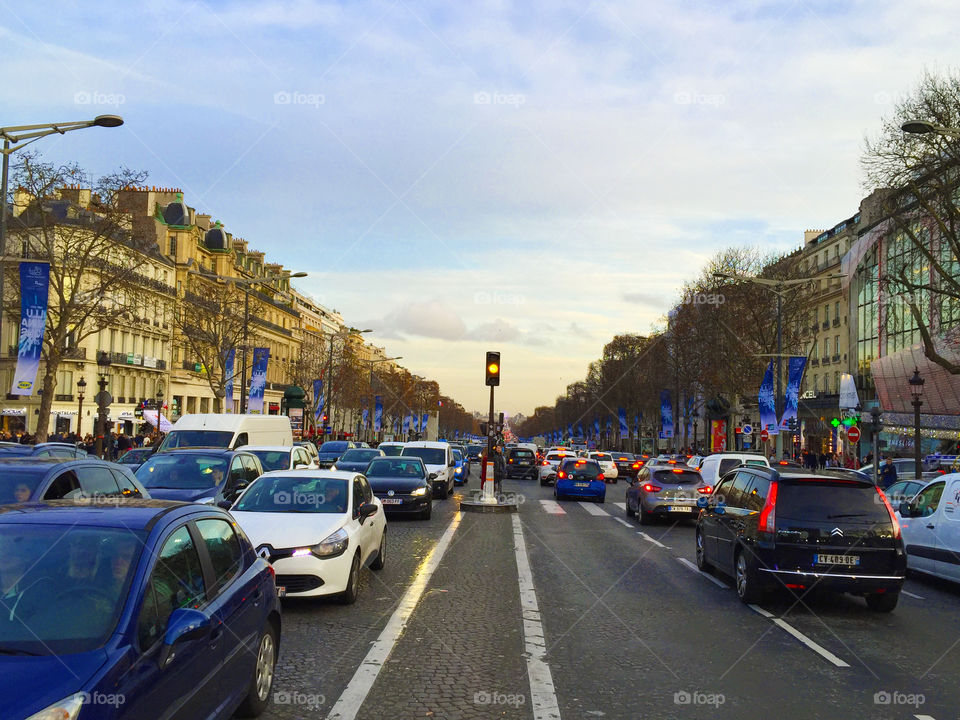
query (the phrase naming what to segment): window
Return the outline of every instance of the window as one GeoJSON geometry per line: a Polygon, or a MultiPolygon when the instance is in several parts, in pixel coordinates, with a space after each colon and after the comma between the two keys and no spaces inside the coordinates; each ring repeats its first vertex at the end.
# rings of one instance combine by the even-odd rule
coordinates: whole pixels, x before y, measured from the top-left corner
{"type": "Polygon", "coordinates": [[[175,258],[177,253],[177,239],[175,235],[171,235],[169,238],[169,250],[168,255],[175,258]]]}
{"type": "Polygon", "coordinates": [[[840,391],[840,378],[841,374],[838,370],[834,374],[834,390],[838,395],[840,391]]]}
{"type": "Polygon", "coordinates": [[[103,467],[83,466],[79,467],[75,470],[85,497],[115,497],[120,495],[120,490],[110,468],[105,465],[103,467]]]}
{"type": "Polygon", "coordinates": [[[71,470],[63,473],[54,480],[44,495],[44,499],[50,500],[53,499],[72,498],[80,495],[80,485],[76,475],[71,470]]]}
{"type": "Polygon", "coordinates": [[[252,482],[259,477],[260,472],[257,466],[257,462],[250,455],[241,456],[247,482],[252,482]]]}
{"type": "Polygon", "coordinates": [[[760,476],[754,476],[744,495],[744,508],[753,512],[759,512],[762,510],[766,500],[770,484],[768,479],[760,476]]]}
{"type": "Polygon", "coordinates": [[[156,564],[148,582],[138,623],[138,633],[141,649],[145,650],[163,638],[168,620],[174,610],[189,607],[198,608],[205,600],[205,587],[198,553],[186,526],[181,526],[165,542],[158,556],[156,564]]]}
{"type": "Polygon", "coordinates": [[[364,504],[364,495],[362,486],[360,482],[359,478],[355,478],[353,484],[353,495],[352,500],[353,514],[354,518],[358,516],[360,506],[364,504]]]}
{"type": "Polygon", "coordinates": [[[120,490],[121,495],[125,497],[133,497],[138,498],[142,496],[139,490],[133,482],[121,471],[116,469],[112,469],[114,477],[120,490]]]}
{"type": "Polygon", "coordinates": [[[205,519],[196,521],[197,528],[202,536],[210,557],[217,580],[217,586],[218,591],[227,585],[238,573],[242,566],[242,550],[238,539],[233,529],[227,521],[218,519],[205,519]]]}
{"type": "Polygon", "coordinates": [[[840,318],[840,303],[839,301],[835,302],[834,313],[834,318],[837,320],[841,319],[840,318]]]}
{"type": "Polygon", "coordinates": [[[363,491],[364,502],[368,503],[373,501],[373,494],[372,489],[369,484],[366,478],[361,478],[360,481],[363,491]]]}
{"type": "Polygon", "coordinates": [[[813,388],[814,392],[818,393],[820,391],[819,382],[819,375],[814,373],[813,378],[813,388]]]}
{"type": "Polygon", "coordinates": [[[823,355],[824,361],[830,357],[830,338],[826,336],[823,340],[823,355]]]}

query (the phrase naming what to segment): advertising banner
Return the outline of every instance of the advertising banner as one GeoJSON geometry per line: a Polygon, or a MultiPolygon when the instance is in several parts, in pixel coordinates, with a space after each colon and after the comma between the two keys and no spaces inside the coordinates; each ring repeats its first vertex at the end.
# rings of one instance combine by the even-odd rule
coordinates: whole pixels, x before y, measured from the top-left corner
{"type": "Polygon", "coordinates": [[[39,367],[46,321],[49,281],[49,265],[45,263],[21,262],[19,268],[21,288],[21,313],[16,366],[13,379],[11,393],[15,395],[30,396],[33,392],[39,367]]]}
{"type": "Polygon", "coordinates": [[[248,412],[254,414],[262,414],[263,411],[267,369],[269,358],[269,348],[264,348],[254,348],[252,371],[248,402],[248,412]]]}
{"type": "Polygon", "coordinates": [[[774,361],[771,360],[768,364],[758,394],[761,429],[766,429],[769,434],[778,434],[778,429],[775,406],[774,391],[774,361]]]}
{"type": "Polygon", "coordinates": [[[382,429],[383,411],[382,396],[378,395],[375,398],[374,423],[374,431],[379,433],[382,429]]]}
{"type": "Polygon", "coordinates": [[[661,421],[662,429],[661,434],[664,439],[674,438],[674,428],[673,413],[670,390],[661,390],[660,396],[661,400],[661,421]]]}
{"type": "Polygon", "coordinates": [[[225,366],[224,408],[226,413],[232,413],[235,411],[234,406],[234,375],[235,357],[236,353],[235,349],[231,349],[226,353],[225,366]]]}
{"type": "Polygon", "coordinates": [[[785,404],[784,413],[780,423],[780,429],[788,432],[791,419],[797,419],[798,409],[799,393],[806,361],[806,357],[802,357],[798,356],[789,358],[788,370],[788,380],[785,392],[785,404]]]}

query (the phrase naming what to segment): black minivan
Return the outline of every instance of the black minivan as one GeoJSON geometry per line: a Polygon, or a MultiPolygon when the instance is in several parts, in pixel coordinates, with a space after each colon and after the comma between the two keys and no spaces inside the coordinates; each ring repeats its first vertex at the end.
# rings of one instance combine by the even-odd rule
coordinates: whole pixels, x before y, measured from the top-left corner
{"type": "Polygon", "coordinates": [[[774,469],[756,466],[742,466],[724,475],[710,496],[698,498],[700,510],[696,532],[696,555],[698,567],[707,572],[715,568],[734,577],[738,596],[746,603],[758,602],[766,591],[781,587],[802,592],[814,588],[863,595],[870,609],[887,613],[895,609],[905,575],[906,561],[900,528],[893,510],[881,490],[867,480],[818,475],[802,468],[774,469]]]}

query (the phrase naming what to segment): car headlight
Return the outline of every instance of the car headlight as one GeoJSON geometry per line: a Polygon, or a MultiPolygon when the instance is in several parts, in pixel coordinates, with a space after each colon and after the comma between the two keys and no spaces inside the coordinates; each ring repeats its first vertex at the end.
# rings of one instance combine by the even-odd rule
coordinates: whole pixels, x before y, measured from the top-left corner
{"type": "Polygon", "coordinates": [[[456,474],[461,474],[462,472],[462,468],[458,467],[455,471],[456,474]]]}
{"type": "Polygon", "coordinates": [[[310,552],[315,556],[319,558],[327,558],[339,556],[346,551],[349,543],[349,535],[345,528],[340,528],[319,543],[310,547],[310,552]]]}
{"type": "Polygon", "coordinates": [[[427,487],[421,487],[412,491],[411,494],[413,496],[422,496],[427,494],[427,487]]]}
{"type": "Polygon", "coordinates": [[[87,696],[85,693],[76,693],[30,716],[26,720],[76,720],[87,696]]]}
{"type": "Polygon", "coordinates": [[[329,468],[332,471],[336,471],[337,469],[335,462],[334,464],[331,464],[329,468]]]}

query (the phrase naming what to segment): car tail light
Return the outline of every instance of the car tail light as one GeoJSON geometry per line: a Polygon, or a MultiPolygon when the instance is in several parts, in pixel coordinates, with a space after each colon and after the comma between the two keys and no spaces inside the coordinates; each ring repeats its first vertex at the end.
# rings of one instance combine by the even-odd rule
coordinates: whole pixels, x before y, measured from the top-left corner
{"type": "Polygon", "coordinates": [[[714,491],[713,490],[712,486],[707,485],[702,487],[698,488],[698,492],[701,494],[710,494],[714,491]]]}
{"type": "Polygon", "coordinates": [[[512,464],[513,463],[513,459],[511,457],[508,461],[508,464],[512,464]]]}
{"type": "Polygon", "coordinates": [[[778,482],[771,482],[764,506],[760,514],[758,528],[759,532],[775,532],[775,509],[778,487],[778,482]]]}
{"type": "Polygon", "coordinates": [[[683,469],[679,468],[673,468],[672,471],[674,473],[681,474],[685,471],[683,469]]]}
{"type": "Polygon", "coordinates": [[[643,490],[647,492],[651,492],[656,493],[660,492],[663,489],[659,486],[648,483],[643,486],[643,490]]]}
{"type": "Polygon", "coordinates": [[[806,585],[791,583],[785,583],[785,587],[789,589],[800,590],[806,589],[806,585]]]}
{"type": "Polygon", "coordinates": [[[549,466],[550,463],[547,461],[545,460],[541,462],[542,467],[543,466],[549,466]]]}
{"type": "Polygon", "coordinates": [[[596,476],[596,480],[600,481],[604,481],[605,477],[602,472],[596,476]]]}
{"type": "Polygon", "coordinates": [[[899,539],[901,536],[901,529],[893,509],[886,495],[879,487],[874,487],[881,498],[890,516],[894,529],[894,536],[899,539]]]}
{"type": "Polygon", "coordinates": [[[566,474],[564,471],[560,471],[557,473],[557,477],[560,479],[564,479],[566,478],[566,474]]]}
{"type": "Polygon", "coordinates": [[[638,469],[642,466],[641,465],[640,463],[633,463],[631,467],[633,468],[631,469],[638,469]]]}

